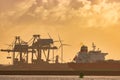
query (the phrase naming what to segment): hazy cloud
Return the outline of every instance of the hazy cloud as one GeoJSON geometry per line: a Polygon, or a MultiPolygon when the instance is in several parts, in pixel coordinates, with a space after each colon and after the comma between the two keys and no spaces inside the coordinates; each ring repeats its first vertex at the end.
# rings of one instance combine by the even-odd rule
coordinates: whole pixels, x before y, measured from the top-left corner
{"type": "Polygon", "coordinates": [[[120,5],[119,0],[28,0],[8,0],[1,0],[0,3],[0,20],[2,23],[1,22],[2,26],[4,22],[8,21],[8,23],[23,23],[39,22],[43,23],[44,22],[50,24],[48,23],[53,23],[55,22],[59,24],[59,23],[66,24],[71,22],[71,25],[73,23],[81,25],[81,24],[86,27],[106,27],[110,24],[113,25],[119,23],[120,18],[119,13],[120,15],[120,5]],[[70,22],[68,22],[69,20],[70,22]]]}

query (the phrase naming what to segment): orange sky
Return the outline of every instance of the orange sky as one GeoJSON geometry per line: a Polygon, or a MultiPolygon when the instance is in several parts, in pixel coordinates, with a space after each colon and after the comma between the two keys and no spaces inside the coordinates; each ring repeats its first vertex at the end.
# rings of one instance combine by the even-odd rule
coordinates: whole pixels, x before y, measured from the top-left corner
{"type": "MultiPolygon", "coordinates": [[[[7,46],[3,44],[10,44],[14,38],[14,36],[19,35],[21,36],[23,40],[27,41],[31,38],[33,34],[39,34],[44,38],[49,38],[47,34],[48,33],[56,40],[58,40],[58,34],[60,34],[61,38],[65,41],[62,43],[66,43],[71,45],[73,46],[68,46],[64,47],[64,55],[65,61],[70,61],[75,55],[79,50],[82,43],[89,46],[89,49],[91,49],[91,43],[94,41],[98,48],[100,48],[103,52],[107,52],[110,54],[106,56],[106,59],[120,59],[120,30],[120,26],[119,28],[120,22],[120,1],[118,0],[8,0],[0,0],[0,33],[1,31],[0,38],[0,48],[7,48],[7,46]]],[[[6,58],[7,53],[0,52],[0,63],[7,63],[7,59],[6,58]]]]}

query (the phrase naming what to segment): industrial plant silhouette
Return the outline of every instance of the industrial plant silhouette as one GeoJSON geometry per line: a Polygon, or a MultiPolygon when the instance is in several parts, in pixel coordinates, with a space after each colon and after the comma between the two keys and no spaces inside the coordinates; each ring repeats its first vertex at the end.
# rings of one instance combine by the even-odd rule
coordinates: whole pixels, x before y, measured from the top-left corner
{"type": "Polygon", "coordinates": [[[38,35],[33,35],[33,37],[27,42],[23,40],[22,40],[20,36],[16,36],[14,41],[11,46],[11,49],[1,49],[2,52],[7,52],[12,54],[12,57],[8,56],[7,59],[12,59],[13,63],[12,65],[0,65],[0,74],[28,74],[42,74],[49,75],[47,74],[58,75],[79,75],[81,72],[86,74],[87,75],[103,75],[101,74],[107,75],[111,75],[115,74],[116,76],[119,72],[120,74],[120,61],[110,60],[105,60],[105,56],[109,53],[103,53],[100,49],[96,50],[96,46],[93,42],[92,44],[93,50],[91,50],[89,51],[87,46],[86,45],[82,45],[79,52],[77,54],[73,59],[71,62],[63,63],[63,47],[66,46],[70,46],[70,45],[62,43],[60,36],[58,41],[53,40],[49,34],[49,38],[41,38],[40,35],[36,34],[38,35]],[[61,62],[59,62],[59,58],[60,56],[55,54],[54,51],[54,50],[61,48],[61,62]],[[55,47],[54,42],[59,42],[60,44],[60,46],[56,46],[55,47]],[[50,59],[50,57],[52,54],[54,58],[50,59]],[[42,58],[44,55],[45,59],[42,58]],[[29,61],[30,59],[30,63],[29,61]],[[53,62],[50,62],[51,61],[53,62]],[[108,73],[105,73],[106,72],[108,73]]]}

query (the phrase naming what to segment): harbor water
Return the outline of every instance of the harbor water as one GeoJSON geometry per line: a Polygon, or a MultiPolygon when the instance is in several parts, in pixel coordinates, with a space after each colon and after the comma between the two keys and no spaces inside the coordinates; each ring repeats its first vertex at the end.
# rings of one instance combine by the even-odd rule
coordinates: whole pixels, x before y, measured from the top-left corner
{"type": "Polygon", "coordinates": [[[51,76],[47,75],[49,76],[45,75],[47,76],[32,75],[0,75],[0,80],[120,80],[120,76],[84,76],[84,78],[79,78],[79,76],[51,76]]]}

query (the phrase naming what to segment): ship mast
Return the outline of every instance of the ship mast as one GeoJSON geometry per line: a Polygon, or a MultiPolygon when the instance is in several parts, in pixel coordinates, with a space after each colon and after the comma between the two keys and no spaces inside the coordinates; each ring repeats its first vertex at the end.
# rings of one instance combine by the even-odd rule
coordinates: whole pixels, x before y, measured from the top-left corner
{"type": "Polygon", "coordinates": [[[92,46],[94,52],[96,50],[96,46],[93,41],[92,46]]]}

